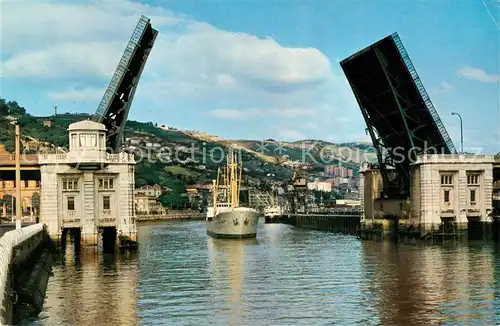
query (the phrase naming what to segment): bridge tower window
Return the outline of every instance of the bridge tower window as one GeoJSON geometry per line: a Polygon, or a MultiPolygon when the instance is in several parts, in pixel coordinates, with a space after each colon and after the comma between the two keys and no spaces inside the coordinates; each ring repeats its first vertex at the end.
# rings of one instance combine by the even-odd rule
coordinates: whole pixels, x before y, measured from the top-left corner
{"type": "Polygon", "coordinates": [[[75,209],[75,197],[74,197],[70,196],[72,197],[67,197],[67,210],[70,211],[74,211],[75,209]]]}
{"type": "Polygon", "coordinates": [[[444,203],[450,203],[450,190],[444,190],[444,203]]]}
{"type": "Polygon", "coordinates": [[[99,189],[102,190],[110,190],[114,189],[114,182],[113,178],[99,178],[99,189]]]}
{"type": "Polygon", "coordinates": [[[77,135],[76,133],[72,133],[71,136],[71,148],[76,148],[77,146],[77,135]]]}
{"type": "Polygon", "coordinates": [[[105,210],[109,210],[111,209],[110,196],[103,196],[103,209],[105,210]]]}
{"type": "Polygon", "coordinates": [[[72,191],[78,190],[78,179],[76,178],[64,178],[62,181],[62,186],[63,190],[74,190],[72,191]]]}

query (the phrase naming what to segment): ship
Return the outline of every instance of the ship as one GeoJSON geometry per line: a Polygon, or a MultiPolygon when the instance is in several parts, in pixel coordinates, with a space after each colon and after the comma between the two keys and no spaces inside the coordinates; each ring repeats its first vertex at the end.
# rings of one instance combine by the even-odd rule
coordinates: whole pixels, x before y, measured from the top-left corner
{"type": "Polygon", "coordinates": [[[265,223],[274,223],[278,221],[284,214],[285,216],[284,210],[281,206],[277,205],[272,205],[264,208],[264,211],[265,223]]]}
{"type": "Polygon", "coordinates": [[[240,192],[243,167],[241,161],[238,161],[235,153],[228,153],[227,158],[226,167],[221,171],[220,167],[217,172],[217,179],[212,182],[212,204],[207,208],[206,223],[207,234],[215,238],[255,238],[257,235],[257,228],[260,215],[257,210],[249,207],[241,206],[239,198],[240,192]]]}
{"type": "Polygon", "coordinates": [[[284,206],[280,205],[280,201],[276,191],[276,196],[270,196],[271,198],[271,202],[264,209],[265,224],[266,223],[275,223],[280,221],[282,217],[286,214],[286,210],[284,206]]]}

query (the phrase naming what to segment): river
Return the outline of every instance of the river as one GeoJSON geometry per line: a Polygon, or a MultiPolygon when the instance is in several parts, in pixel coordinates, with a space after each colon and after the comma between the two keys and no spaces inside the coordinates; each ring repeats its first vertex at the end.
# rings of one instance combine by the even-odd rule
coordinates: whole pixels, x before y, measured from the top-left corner
{"type": "Polygon", "coordinates": [[[324,232],[297,229],[287,225],[276,224],[264,225],[262,219],[256,240],[218,240],[206,236],[204,222],[196,221],[142,225],[138,228],[140,244],[139,253],[121,255],[83,254],[76,256],[70,249],[54,269],[54,274],[49,281],[44,309],[33,325],[295,325],[405,325],[456,324],[493,325],[499,322],[499,298],[500,248],[492,244],[398,245],[387,242],[362,242],[353,237],[324,232]]]}

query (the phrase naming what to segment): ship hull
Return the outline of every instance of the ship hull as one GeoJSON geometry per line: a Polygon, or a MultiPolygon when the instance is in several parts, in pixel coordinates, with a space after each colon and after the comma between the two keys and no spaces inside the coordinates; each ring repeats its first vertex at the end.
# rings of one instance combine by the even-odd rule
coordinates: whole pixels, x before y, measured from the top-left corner
{"type": "Polygon", "coordinates": [[[221,212],[212,217],[207,217],[206,226],[208,235],[215,238],[255,238],[257,234],[257,229],[259,218],[259,213],[254,210],[240,207],[230,210],[221,212]]]}
{"type": "Polygon", "coordinates": [[[265,223],[277,223],[281,220],[282,216],[282,215],[275,214],[277,215],[271,214],[273,215],[265,215],[265,223]]]}

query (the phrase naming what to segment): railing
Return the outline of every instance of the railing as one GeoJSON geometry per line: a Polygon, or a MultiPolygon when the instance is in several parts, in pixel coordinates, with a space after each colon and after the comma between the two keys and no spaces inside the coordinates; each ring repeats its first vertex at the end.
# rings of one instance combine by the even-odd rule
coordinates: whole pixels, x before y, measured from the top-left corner
{"type": "Polygon", "coordinates": [[[324,208],[320,209],[312,209],[307,211],[306,214],[313,214],[332,215],[361,215],[361,211],[362,212],[360,208],[324,208]]]}
{"type": "Polygon", "coordinates": [[[116,220],[118,220],[114,217],[99,217],[98,221],[98,225],[102,226],[102,225],[107,226],[114,225],[112,226],[116,225],[116,220]]]}
{"type": "MultiPolygon", "coordinates": [[[[0,238],[0,301],[2,304],[2,309],[5,301],[10,294],[6,292],[7,288],[7,284],[9,281],[9,270],[14,248],[26,240],[43,231],[43,223],[39,223],[20,229],[22,230],[15,230],[7,232],[0,238]]],[[[3,320],[4,316],[0,314],[0,325],[6,325],[7,321],[3,320]]]]}
{"type": "Polygon", "coordinates": [[[413,79],[416,86],[421,96],[443,139],[451,154],[457,153],[453,143],[440,118],[424,87],[416,70],[412,63],[406,50],[403,45],[401,40],[398,34],[394,33],[392,37],[397,47],[410,74],[413,79]]]}
{"type": "MultiPolygon", "coordinates": [[[[22,154],[21,152],[20,159],[20,163],[21,165],[25,165],[38,164],[38,154],[22,154]]],[[[15,163],[15,154],[8,154],[6,155],[0,155],[0,164],[3,165],[10,165],[10,164],[14,165],[15,163]]]]}
{"type": "Polygon", "coordinates": [[[140,41],[150,21],[148,17],[142,16],[139,21],[120,60],[118,65],[99,105],[93,121],[101,122],[102,117],[105,115],[111,102],[117,91],[118,87],[122,80],[133,56],[136,51],[140,41]]]}
{"type": "Polygon", "coordinates": [[[103,163],[131,163],[135,162],[134,154],[124,153],[112,154],[106,153],[105,156],[100,157],[98,156],[87,156],[83,155],[80,157],[76,154],[69,152],[70,153],[56,154],[40,154],[37,163],[46,164],[54,164],[61,163],[59,164],[74,163],[84,163],[90,160],[97,163],[102,163],[99,161],[103,160],[102,164],[103,163]]]}
{"type": "Polygon", "coordinates": [[[62,222],[63,226],[68,227],[79,227],[81,224],[81,219],[79,218],[63,218],[62,222]]]}
{"type": "Polygon", "coordinates": [[[172,213],[168,214],[148,215],[138,215],[136,216],[136,220],[137,222],[146,221],[163,220],[188,219],[205,219],[206,215],[205,211],[201,213],[199,212],[192,212],[190,213],[172,213]]]}

